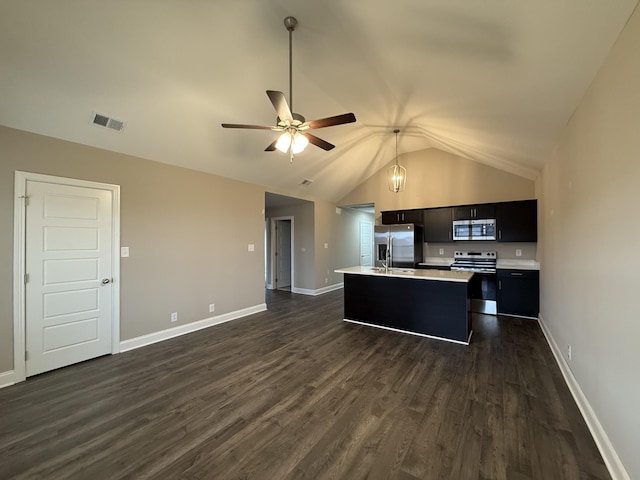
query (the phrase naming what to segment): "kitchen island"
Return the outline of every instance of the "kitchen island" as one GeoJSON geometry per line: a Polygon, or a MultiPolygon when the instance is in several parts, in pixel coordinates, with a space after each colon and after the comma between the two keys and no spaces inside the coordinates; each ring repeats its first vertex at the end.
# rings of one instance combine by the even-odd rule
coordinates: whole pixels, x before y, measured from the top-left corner
{"type": "Polygon", "coordinates": [[[453,271],[392,268],[387,271],[373,267],[348,267],[334,271],[344,274],[344,321],[351,322],[469,345],[472,332],[469,293],[469,282],[474,273],[453,271]]]}

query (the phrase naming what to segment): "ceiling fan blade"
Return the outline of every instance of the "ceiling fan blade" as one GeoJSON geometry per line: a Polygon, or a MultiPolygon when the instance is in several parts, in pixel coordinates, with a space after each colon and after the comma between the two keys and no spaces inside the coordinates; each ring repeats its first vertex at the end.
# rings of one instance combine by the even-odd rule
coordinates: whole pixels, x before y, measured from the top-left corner
{"type": "Polygon", "coordinates": [[[276,149],[276,144],[278,140],[278,138],[275,139],[265,150],[266,152],[275,151],[276,149]]]}
{"type": "Polygon", "coordinates": [[[243,124],[235,124],[223,123],[221,124],[223,128],[231,128],[250,129],[271,130],[275,129],[274,128],[273,126],[251,125],[243,124]]]}
{"type": "Polygon", "coordinates": [[[311,121],[307,122],[303,127],[308,127],[308,129],[316,129],[349,123],[352,123],[356,121],[356,116],[352,113],[347,113],[345,114],[339,115],[311,121]]]}
{"type": "Polygon", "coordinates": [[[278,91],[267,90],[266,92],[274,107],[280,120],[287,122],[293,122],[293,116],[291,112],[285,97],[282,92],[278,91]]]}
{"type": "Polygon", "coordinates": [[[309,133],[302,133],[302,135],[306,137],[309,141],[309,142],[322,149],[326,151],[328,151],[336,147],[332,144],[316,136],[309,133]]]}

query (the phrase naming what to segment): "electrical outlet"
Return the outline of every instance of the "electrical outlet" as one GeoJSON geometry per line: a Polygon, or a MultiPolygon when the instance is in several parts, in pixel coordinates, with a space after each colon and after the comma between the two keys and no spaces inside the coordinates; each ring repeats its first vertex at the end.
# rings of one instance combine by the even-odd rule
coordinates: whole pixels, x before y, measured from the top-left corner
{"type": "Polygon", "coordinates": [[[255,250],[255,244],[248,244],[248,252],[254,252],[255,250]]]}
{"type": "Polygon", "coordinates": [[[522,251],[521,249],[517,249],[515,250],[515,254],[517,257],[521,257],[522,255],[522,251]]]}
{"type": "Polygon", "coordinates": [[[439,250],[439,255],[444,255],[444,250],[445,249],[441,248],[439,250]]]}
{"type": "Polygon", "coordinates": [[[215,311],[215,304],[210,304],[209,307],[209,312],[212,313],[215,311]]]}
{"type": "Polygon", "coordinates": [[[571,360],[572,358],[572,348],[570,344],[568,344],[567,347],[567,354],[568,360],[571,360]]]}
{"type": "Polygon", "coordinates": [[[178,319],[178,314],[177,312],[173,312],[172,314],[171,312],[171,322],[176,322],[178,319]]]}

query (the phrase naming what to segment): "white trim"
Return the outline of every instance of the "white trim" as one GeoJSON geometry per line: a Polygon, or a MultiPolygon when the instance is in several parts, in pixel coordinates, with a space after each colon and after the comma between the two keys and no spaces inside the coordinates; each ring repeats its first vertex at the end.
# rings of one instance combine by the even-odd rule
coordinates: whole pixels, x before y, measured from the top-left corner
{"type": "Polygon", "coordinates": [[[292,293],[314,296],[323,294],[340,289],[344,287],[344,283],[342,282],[340,283],[331,285],[323,287],[319,289],[314,290],[310,289],[296,288],[294,287],[291,289],[292,293]]]}
{"type": "Polygon", "coordinates": [[[159,342],[207,328],[267,310],[266,304],[262,303],[254,306],[212,317],[160,331],[141,336],[120,342],[120,352],[125,352],[159,342]]]}
{"type": "Polygon", "coordinates": [[[0,375],[0,388],[2,388],[10,386],[15,384],[16,382],[15,377],[15,373],[12,369],[11,371],[1,372],[0,375]]]}
{"type": "Polygon", "coordinates": [[[632,480],[622,462],[584,393],[564,357],[561,350],[554,339],[541,314],[538,319],[542,330],[570,391],[592,435],[613,480],[632,480]]]}
{"type": "Polygon", "coordinates": [[[473,332],[472,330],[469,334],[468,340],[465,342],[442,337],[419,333],[405,330],[397,329],[380,325],[364,322],[348,319],[343,319],[343,321],[382,329],[417,336],[433,339],[459,344],[467,346],[469,345],[473,332]]]}
{"type": "Polygon", "coordinates": [[[112,306],[111,331],[112,337],[111,354],[119,353],[120,344],[120,214],[120,186],[96,182],[40,174],[28,172],[16,171],[14,183],[14,257],[13,314],[14,383],[26,380],[25,341],[25,286],[23,281],[25,273],[26,219],[25,214],[24,199],[27,181],[32,181],[106,190],[110,190],[112,194],[112,223],[111,227],[112,239],[112,277],[114,281],[112,296],[112,306]]]}

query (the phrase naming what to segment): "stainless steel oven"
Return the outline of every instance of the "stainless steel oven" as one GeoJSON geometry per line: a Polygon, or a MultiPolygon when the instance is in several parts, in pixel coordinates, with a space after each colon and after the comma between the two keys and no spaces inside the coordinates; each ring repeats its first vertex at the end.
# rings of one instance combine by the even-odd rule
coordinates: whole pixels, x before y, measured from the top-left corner
{"type": "Polygon", "coordinates": [[[495,251],[454,251],[454,262],[451,266],[451,270],[466,271],[475,273],[470,282],[471,309],[475,312],[490,314],[497,314],[497,308],[496,302],[497,298],[497,282],[496,278],[497,254],[495,251]]]}
{"type": "Polygon", "coordinates": [[[472,240],[476,241],[481,240],[496,240],[496,219],[476,219],[474,220],[459,220],[453,221],[453,240],[458,241],[468,241],[472,240]]]}

